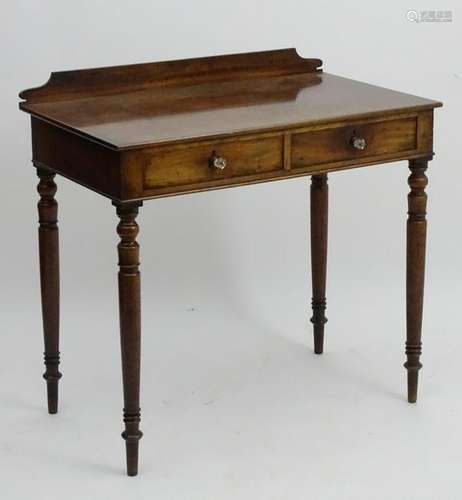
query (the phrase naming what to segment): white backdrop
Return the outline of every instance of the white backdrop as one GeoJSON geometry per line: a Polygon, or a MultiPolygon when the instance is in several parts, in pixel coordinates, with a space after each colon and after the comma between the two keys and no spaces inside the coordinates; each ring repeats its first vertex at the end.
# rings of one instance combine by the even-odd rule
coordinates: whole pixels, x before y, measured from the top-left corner
{"type": "Polygon", "coordinates": [[[352,0],[346,3],[281,1],[89,1],[14,0],[1,8],[0,134],[3,172],[0,193],[2,215],[1,278],[0,495],[4,498],[123,498],[202,499],[402,498],[419,499],[460,499],[460,454],[462,405],[458,401],[459,354],[462,347],[457,313],[462,299],[459,208],[462,174],[459,167],[457,118],[461,110],[462,61],[458,55],[462,40],[457,1],[419,2],[418,10],[452,10],[452,23],[419,23],[407,21],[405,12],[417,6],[396,0],[380,3],[352,0]],[[327,326],[325,356],[313,356],[310,317],[309,225],[309,178],[146,202],[139,215],[143,300],[142,431],[140,477],[125,478],[121,414],[122,405],[116,279],[116,217],[110,201],[58,177],[62,286],[62,372],[60,414],[51,418],[45,410],[36,238],[36,178],[31,162],[29,117],[17,110],[18,91],[45,83],[51,71],[293,47],[303,56],[322,58],[325,71],[443,101],[444,107],[435,112],[435,159],[429,164],[429,234],[421,382],[417,407],[405,403],[404,339],[405,229],[408,168],[404,162],[330,175],[330,207],[327,326]]]}

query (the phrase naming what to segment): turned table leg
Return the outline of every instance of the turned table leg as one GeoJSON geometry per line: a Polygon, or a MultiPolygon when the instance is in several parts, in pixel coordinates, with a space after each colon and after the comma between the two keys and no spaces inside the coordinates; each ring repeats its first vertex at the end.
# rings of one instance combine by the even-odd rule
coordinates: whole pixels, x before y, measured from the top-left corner
{"type": "Polygon", "coordinates": [[[138,213],[138,208],[143,203],[135,202],[136,203],[118,204],[114,203],[120,221],[117,227],[117,232],[120,238],[118,246],[119,266],[118,282],[119,292],[120,328],[124,403],[123,418],[126,428],[122,434],[126,444],[127,475],[136,476],[138,472],[138,455],[139,441],[143,434],[139,431],[140,415],[139,398],[140,386],[140,349],[141,331],[140,298],[139,246],[136,240],[139,228],[135,220],[138,213]]]}
{"type": "Polygon", "coordinates": [[[37,188],[40,198],[38,203],[39,223],[38,235],[39,241],[40,274],[44,343],[44,358],[46,370],[43,376],[47,384],[48,411],[51,415],[58,412],[58,382],[62,375],[58,369],[60,359],[59,346],[59,240],[57,220],[58,205],[54,197],[57,189],[54,179],[56,173],[37,166],[37,174],[40,180],[37,188]]]}
{"type": "Polygon", "coordinates": [[[420,362],[421,348],[421,337],[424,287],[425,258],[426,240],[426,209],[427,197],[425,190],[428,181],[425,172],[427,168],[427,160],[423,159],[409,160],[409,167],[411,171],[408,181],[410,189],[408,197],[407,246],[407,278],[406,282],[407,292],[407,329],[406,350],[407,360],[404,366],[407,370],[408,386],[408,399],[409,403],[415,403],[417,399],[418,373],[422,366],[420,362]]]}
{"type": "Polygon", "coordinates": [[[325,316],[326,302],[326,283],[327,261],[328,219],[328,193],[327,174],[321,175],[312,175],[311,180],[310,198],[311,240],[312,289],[312,305],[313,315],[310,321],[313,323],[314,341],[314,353],[319,354],[323,353],[324,331],[324,326],[327,321],[325,316]]]}

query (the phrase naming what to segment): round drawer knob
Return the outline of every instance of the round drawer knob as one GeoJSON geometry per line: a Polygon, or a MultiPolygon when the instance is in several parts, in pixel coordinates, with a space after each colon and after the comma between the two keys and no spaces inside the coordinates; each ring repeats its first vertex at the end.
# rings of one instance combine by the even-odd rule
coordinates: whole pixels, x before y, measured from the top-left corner
{"type": "Polygon", "coordinates": [[[365,150],[367,146],[366,138],[355,136],[351,139],[351,144],[353,147],[354,148],[358,150],[365,150]]]}
{"type": "Polygon", "coordinates": [[[213,151],[212,154],[209,159],[209,166],[212,168],[220,170],[226,169],[225,168],[227,164],[226,158],[225,158],[221,156],[217,155],[215,151],[213,151]]]}

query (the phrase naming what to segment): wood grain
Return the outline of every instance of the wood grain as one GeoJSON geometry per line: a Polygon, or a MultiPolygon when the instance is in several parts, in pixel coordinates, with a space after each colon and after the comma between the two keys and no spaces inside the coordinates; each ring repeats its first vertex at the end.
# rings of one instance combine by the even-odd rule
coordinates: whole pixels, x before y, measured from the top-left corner
{"type": "Polygon", "coordinates": [[[37,118],[32,117],[33,147],[33,158],[35,163],[51,169],[116,201],[130,201],[255,183],[359,167],[393,160],[426,157],[432,153],[432,138],[433,112],[429,111],[380,118],[373,118],[319,125],[319,124],[292,129],[228,137],[144,148],[118,151],[69,132],[37,118]],[[213,150],[220,150],[231,159],[224,172],[213,172],[208,167],[208,158],[213,150]],[[354,130],[367,132],[368,148],[363,152],[353,150],[348,140],[354,130]],[[320,137],[325,138],[318,145],[316,138],[320,137]],[[404,135],[396,134],[400,129],[404,135]]]}
{"type": "Polygon", "coordinates": [[[346,126],[329,128],[294,134],[292,136],[292,168],[298,168],[311,165],[319,165],[325,162],[330,162],[396,153],[415,150],[417,146],[417,117],[406,118],[379,122],[353,124],[346,126]],[[351,141],[356,136],[364,138],[368,144],[364,150],[357,150],[352,146],[351,141]]]}
{"type": "Polygon", "coordinates": [[[301,59],[293,49],[191,60],[74,71],[54,74],[46,86],[22,92],[20,106],[22,110],[84,137],[119,150],[153,146],[163,144],[278,130],[328,122],[394,114],[401,112],[430,110],[442,104],[437,102],[325,73],[320,70],[320,59],[301,59]]]}
{"type": "Polygon", "coordinates": [[[283,164],[283,144],[280,136],[263,138],[207,143],[188,147],[166,148],[160,148],[148,154],[148,159],[144,171],[144,190],[175,186],[179,187],[190,184],[275,171],[281,169],[283,164]],[[208,161],[214,151],[228,160],[224,170],[218,170],[210,168],[208,161]]]}
{"type": "Polygon", "coordinates": [[[318,71],[322,64],[320,59],[306,59],[299,56],[294,48],[269,51],[235,54],[120,66],[57,72],[52,73],[47,83],[43,86],[22,91],[18,96],[30,102],[41,102],[84,98],[94,95],[101,95],[134,91],[146,88],[196,84],[204,82],[219,82],[227,80],[236,80],[244,78],[269,77],[318,71]]]}

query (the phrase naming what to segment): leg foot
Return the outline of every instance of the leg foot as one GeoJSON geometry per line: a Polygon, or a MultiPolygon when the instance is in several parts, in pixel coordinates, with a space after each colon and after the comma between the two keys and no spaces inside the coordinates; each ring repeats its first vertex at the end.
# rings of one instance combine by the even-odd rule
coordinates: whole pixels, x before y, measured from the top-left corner
{"type": "MultiPolygon", "coordinates": [[[[138,430],[134,430],[134,434],[130,435],[127,430],[122,433],[123,440],[125,440],[126,450],[126,456],[127,476],[136,476],[138,473],[139,441],[142,436],[142,432],[138,430]]],[[[139,425],[140,418],[138,413],[138,419],[135,426],[139,425]]],[[[126,428],[130,425],[125,420],[126,428]]]]}
{"type": "Polygon", "coordinates": [[[43,376],[46,381],[47,387],[47,392],[48,414],[56,414],[58,411],[58,383],[62,375],[58,370],[59,360],[59,354],[56,356],[45,356],[45,363],[47,370],[43,376]]]}
{"type": "Polygon", "coordinates": [[[416,403],[417,399],[418,376],[418,370],[414,370],[410,371],[408,370],[407,378],[408,384],[408,402],[411,403],[416,403]]]}

